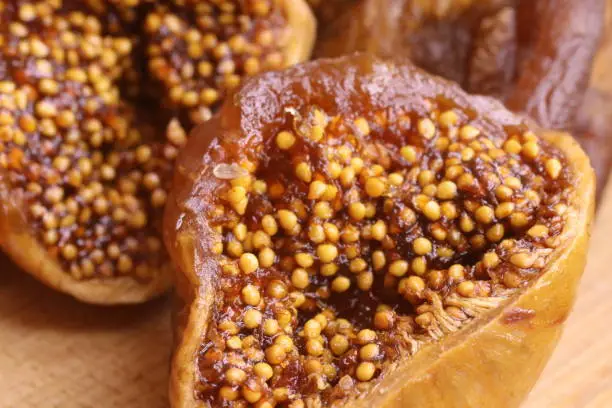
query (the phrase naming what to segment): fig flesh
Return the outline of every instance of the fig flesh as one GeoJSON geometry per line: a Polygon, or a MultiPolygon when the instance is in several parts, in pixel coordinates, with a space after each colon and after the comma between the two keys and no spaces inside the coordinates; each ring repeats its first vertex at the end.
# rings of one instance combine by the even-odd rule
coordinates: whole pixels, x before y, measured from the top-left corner
{"type": "Polygon", "coordinates": [[[173,192],[166,208],[165,241],[177,269],[176,345],[171,370],[171,402],[174,407],[216,406],[299,407],[345,406],[408,407],[450,407],[517,406],[530,389],[550,355],[573,302],[576,285],[583,270],[594,199],[594,176],[587,157],[571,136],[534,128],[491,98],[469,95],[454,84],[425,73],[405,61],[391,62],[360,54],[333,60],[319,60],[249,80],[212,120],[197,128],[177,164],[173,192]]]}

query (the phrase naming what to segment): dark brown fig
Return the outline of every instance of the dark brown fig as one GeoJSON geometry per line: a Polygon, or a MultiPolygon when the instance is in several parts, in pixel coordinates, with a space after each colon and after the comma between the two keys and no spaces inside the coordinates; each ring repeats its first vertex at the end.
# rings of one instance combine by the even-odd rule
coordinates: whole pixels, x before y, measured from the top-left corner
{"type": "Polygon", "coordinates": [[[577,111],[582,102],[603,25],[604,0],[536,0],[532,1],[500,0],[471,1],[363,0],[349,9],[323,32],[317,49],[318,56],[337,56],[356,51],[365,51],[384,56],[406,56],[428,71],[456,81],[470,92],[494,96],[503,100],[510,109],[530,115],[543,127],[558,129],[570,129],[577,111]]]}
{"type": "Polygon", "coordinates": [[[180,300],[175,329],[177,335],[171,373],[171,403],[173,407],[450,407],[517,407],[533,385],[553,349],[572,304],[584,263],[594,203],[594,175],[586,155],[569,135],[534,128],[493,99],[466,94],[459,86],[428,74],[405,61],[389,61],[361,55],[302,64],[281,72],[268,73],[247,81],[211,120],[196,129],[179,159],[165,220],[165,241],[177,269],[177,293],[180,300]]]}

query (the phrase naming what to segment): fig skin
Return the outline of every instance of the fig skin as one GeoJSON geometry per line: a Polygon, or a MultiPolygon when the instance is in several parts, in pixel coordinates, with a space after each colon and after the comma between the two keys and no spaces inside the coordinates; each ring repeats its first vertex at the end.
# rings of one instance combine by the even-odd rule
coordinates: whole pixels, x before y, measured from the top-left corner
{"type": "Polygon", "coordinates": [[[384,57],[407,56],[423,69],[459,83],[470,92],[490,95],[502,99],[511,110],[526,113],[533,118],[544,128],[570,130],[575,116],[582,102],[602,30],[605,0],[574,0],[566,1],[550,0],[516,1],[511,0],[459,1],[443,5],[416,0],[365,0],[350,8],[323,32],[317,46],[316,55],[323,57],[334,57],[357,51],[365,51],[384,57]],[[490,38],[478,38],[479,25],[486,19],[495,18],[500,9],[509,11],[513,14],[500,19],[509,25],[500,32],[490,34],[490,38]],[[472,77],[475,70],[484,70],[486,74],[482,83],[472,77]],[[493,65],[497,69],[488,73],[493,65]],[[485,60],[479,64],[480,57],[485,60]]]}
{"type": "MultiPolygon", "coordinates": [[[[215,292],[215,279],[219,266],[211,249],[213,231],[203,213],[213,202],[211,194],[223,181],[213,177],[213,169],[220,163],[236,162],[267,142],[262,136],[274,129],[285,108],[315,105],[347,112],[391,106],[408,107],[421,97],[447,97],[462,106],[469,106],[484,116],[483,129],[499,129],[505,125],[521,123],[521,118],[509,112],[493,98],[466,95],[456,84],[425,74],[407,61],[390,63],[362,54],[331,60],[322,60],[293,67],[282,73],[268,73],[247,81],[232,100],[228,100],[216,116],[195,129],[176,166],[174,188],[166,206],[164,238],[176,267],[176,291],[178,299],[175,320],[175,348],[171,363],[170,392],[171,406],[177,408],[201,406],[194,393],[197,377],[196,359],[202,337],[207,329],[215,292]],[[233,149],[219,149],[221,141],[233,149]]],[[[570,135],[544,131],[539,135],[563,152],[571,165],[575,179],[570,208],[563,234],[564,244],[557,249],[557,255],[532,284],[517,296],[471,323],[458,333],[424,347],[408,361],[400,361],[395,370],[386,371],[382,378],[357,400],[344,402],[338,406],[365,407],[516,407],[531,389],[554,348],[573,303],[577,284],[583,271],[594,205],[594,175],[588,158],[570,135]]]]}
{"type": "MultiPolygon", "coordinates": [[[[21,192],[12,189],[9,183],[9,176],[4,170],[0,170],[0,248],[22,269],[46,285],[86,303],[102,305],[133,304],[142,303],[166,293],[173,286],[172,267],[167,262],[156,276],[145,283],[129,275],[106,278],[97,277],[80,280],[73,278],[69,271],[65,270],[57,259],[48,253],[28,223],[27,207],[24,203],[21,192]]],[[[314,44],[316,32],[316,21],[307,3],[303,0],[280,0],[279,4],[286,12],[288,31],[288,41],[283,50],[286,65],[290,65],[309,59],[314,44]]],[[[67,0],[63,5],[70,11],[75,5],[67,0]]],[[[165,118],[166,112],[158,114],[165,118]]],[[[154,118],[155,124],[162,121],[154,118]]],[[[125,78],[119,78],[118,82],[125,78]]]]}

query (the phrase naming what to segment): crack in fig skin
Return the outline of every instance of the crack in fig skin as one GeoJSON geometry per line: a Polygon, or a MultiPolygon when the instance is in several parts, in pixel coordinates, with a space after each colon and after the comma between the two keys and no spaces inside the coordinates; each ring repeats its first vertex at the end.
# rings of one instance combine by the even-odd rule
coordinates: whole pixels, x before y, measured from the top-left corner
{"type": "MultiPolygon", "coordinates": [[[[268,402],[275,392],[289,397],[281,401],[310,404],[339,402],[351,394],[368,391],[378,376],[401,357],[407,357],[426,343],[442,339],[493,308],[536,278],[559,243],[555,238],[563,228],[568,177],[559,152],[538,138],[524,127],[523,121],[489,98],[468,96],[453,84],[424,74],[405,63],[384,62],[358,55],[337,60],[324,60],[295,67],[284,73],[271,73],[247,82],[231,103],[225,104],[219,116],[198,129],[179,161],[174,193],[167,211],[167,243],[176,259],[176,237],[188,237],[196,246],[196,264],[179,274],[178,293],[205,309],[204,320],[198,320],[198,340],[191,356],[198,355],[192,397],[220,407],[237,399],[268,402]],[[403,261],[425,253],[428,267],[385,264],[380,275],[373,274],[374,287],[359,265],[349,265],[349,241],[338,240],[348,222],[361,232],[360,248],[367,269],[371,249],[384,248],[388,260],[403,261]],[[485,160],[471,167],[472,153],[460,140],[466,137],[492,146],[481,151],[500,160],[493,168],[517,188],[515,206],[535,210],[530,223],[500,221],[509,217],[506,194],[491,177],[485,160]],[[456,205],[475,218],[477,239],[451,253],[439,232],[453,229],[453,211],[442,210],[439,218],[436,203],[456,199],[455,190],[460,192],[456,205]],[[343,294],[350,289],[374,294],[373,301],[389,303],[390,309],[377,310],[373,320],[369,310],[356,317],[344,308],[343,294]],[[357,162],[359,178],[334,178],[319,150],[341,155],[347,150],[357,162]],[[417,215],[416,231],[394,230],[394,211],[385,216],[384,201],[397,199],[399,214],[406,205],[417,215]],[[474,172],[482,188],[474,188],[433,164],[451,161],[455,153],[466,156],[463,171],[474,172]],[[357,331],[370,330],[366,344],[336,338],[341,319],[357,331]],[[219,165],[232,163],[247,169],[251,175],[228,180],[211,176],[219,165]],[[468,284],[441,283],[455,261],[469,277],[468,284]],[[404,299],[379,297],[374,285],[389,281],[404,299]],[[337,209],[322,196],[329,190],[344,197],[337,209]],[[382,244],[370,238],[375,221],[383,223],[382,244]],[[338,225],[319,236],[317,217],[338,225]],[[394,179],[408,192],[415,181],[416,192],[395,196],[394,179]],[[366,210],[356,199],[373,204],[372,223],[363,217],[366,210]],[[434,183],[424,181],[430,168],[441,173],[434,183]],[[458,150],[447,152],[445,140],[456,140],[458,150]],[[207,288],[204,296],[194,299],[193,287],[207,288]],[[335,261],[339,268],[330,273],[324,266],[335,261]],[[276,330],[283,320],[287,331],[281,337],[276,330]],[[325,350],[337,350],[339,357],[326,358],[325,350]],[[521,187],[507,176],[520,173],[521,187]],[[341,148],[351,138],[357,138],[353,147],[341,148]],[[413,148],[422,162],[412,164],[413,148]],[[403,319],[405,324],[399,331],[392,324],[403,319]],[[419,291],[422,280],[427,288],[422,298],[419,291]],[[506,156],[517,162],[506,169],[506,156]],[[270,319],[278,321],[262,329],[264,321],[270,319]],[[410,120],[396,123],[408,111],[410,120]],[[313,129],[325,122],[322,133],[313,129]],[[301,214],[298,201],[307,206],[301,214]],[[502,227],[516,232],[500,233],[502,227]],[[410,280],[396,286],[402,277],[410,280]]],[[[509,324],[528,319],[522,310],[510,316],[509,324]]],[[[468,239],[474,229],[466,224],[462,231],[468,239]]],[[[351,306],[360,312],[366,301],[351,306]]]]}

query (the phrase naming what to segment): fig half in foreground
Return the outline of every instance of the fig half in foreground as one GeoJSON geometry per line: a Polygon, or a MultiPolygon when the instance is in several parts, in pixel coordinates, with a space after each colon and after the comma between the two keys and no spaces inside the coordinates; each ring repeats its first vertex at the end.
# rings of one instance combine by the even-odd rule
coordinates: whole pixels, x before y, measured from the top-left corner
{"type": "Polygon", "coordinates": [[[178,269],[177,290],[182,303],[176,321],[177,345],[172,362],[171,401],[174,407],[216,406],[297,407],[348,406],[361,407],[516,407],[532,386],[553,349],[572,304],[576,285],[583,270],[594,201],[594,176],[587,157],[570,136],[533,129],[491,98],[470,96],[454,84],[429,75],[405,62],[389,62],[358,55],[334,60],[321,60],[249,80],[212,120],[197,128],[176,167],[175,188],[166,208],[165,242],[178,269]]]}
{"type": "MultiPolygon", "coordinates": [[[[144,124],[157,123],[174,112],[156,110],[145,119],[134,113],[147,111],[146,106],[135,106],[122,92],[120,84],[127,79],[134,54],[135,43],[131,38],[108,34],[102,15],[95,14],[80,3],[41,0],[0,2],[0,16],[5,24],[0,29],[0,245],[20,267],[51,287],[87,302],[100,304],[139,303],[163,293],[171,286],[171,266],[161,238],[161,220],[177,151],[186,142],[186,135],[177,120],[170,121],[166,141],[161,138],[165,125],[151,131],[144,124]]],[[[198,16],[199,26],[188,28],[177,16],[169,15],[147,18],[149,30],[155,21],[162,34],[148,33],[151,38],[141,38],[160,54],[167,52],[184,62],[180,74],[166,67],[166,79],[197,86],[184,92],[189,107],[210,113],[227,94],[211,87],[226,80],[235,83],[252,73],[236,63],[244,58],[245,65],[260,67],[258,58],[271,56],[282,66],[308,58],[314,35],[314,19],[304,2],[258,0],[251,2],[209,2],[189,3],[198,16]],[[179,47],[162,35],[174,29],[182,34],[179,47]],[[265,37],[265,46],[247,42],[254,36],[265,37]]],[[[161,71],[164,60],[160,57],[154,64],[161,71]]],[[[120,2],[115,5],[136,6],[138,2],[120,2]]],[[[262,64],[261,70],[273,68],[262,64]]]]}

